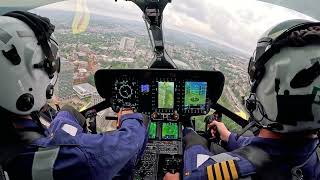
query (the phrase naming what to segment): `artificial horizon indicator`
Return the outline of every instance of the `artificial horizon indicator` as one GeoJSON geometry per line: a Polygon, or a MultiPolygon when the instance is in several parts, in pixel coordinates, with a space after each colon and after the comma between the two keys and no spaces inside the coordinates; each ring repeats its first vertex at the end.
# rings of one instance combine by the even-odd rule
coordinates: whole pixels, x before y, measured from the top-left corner
{"type": "Polygon", "coordinates": [[[173,109],[174,105],[174,82],[158,82],[158,108],[163,109],[173,109]]]}

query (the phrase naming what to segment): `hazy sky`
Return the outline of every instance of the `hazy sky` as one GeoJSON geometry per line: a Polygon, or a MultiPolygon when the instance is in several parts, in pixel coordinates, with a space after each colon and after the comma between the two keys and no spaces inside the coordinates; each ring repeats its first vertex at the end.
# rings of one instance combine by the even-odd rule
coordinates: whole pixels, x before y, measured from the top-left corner
{"type": "MultiPolygon", "coordinates": [[[[255,49],[256,42],[263,32],[278,23],[288,19],[306,19],[313,20],[313,19],[295,11],[261,2],[254,0],[172,0],[172,3],[167,6],[164,13],[164,28],[169,28],[192,33],[206,38],[235,48],[249,54],[255,49]]],[[[128,19],[142,21],[142,11],[131,2],[120,0],[117,3],[113,0],[87,0],[89,9],[91,13],[128,19]]],[[[75,0],[68,1],[47,6],[46,8],[52,8],[74,10],[75,8],[75,0]]]]}

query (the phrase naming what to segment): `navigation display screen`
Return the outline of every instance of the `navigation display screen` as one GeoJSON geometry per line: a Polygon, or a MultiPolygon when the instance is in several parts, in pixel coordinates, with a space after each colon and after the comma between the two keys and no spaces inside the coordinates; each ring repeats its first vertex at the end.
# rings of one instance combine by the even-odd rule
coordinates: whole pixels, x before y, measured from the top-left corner
{"type": "Polygon", "coordinates": [[[150,139],[155,139],[156,138],[157,130],[157,126],[156,122],[151,122],[149,126],[149,132],[148,130],[149,134],[148,136],[149,138],[150,139]]]}
{"type": "Polygon", "coordinates": [[[174,82],[158,82],[158,108],[167,109],[172,109],[174,106],[174,82]]]}
{"type": "Polygon", "coordinates": [[[162,123],[162,133],[161,135],[162,139],[170,140],[174,140],[179,138],[179,130],[178,125],[177,123],[167,122],[166,123],[162,123]]]}
{"type": "Polygon", "coordinates": [[[206,104],[206,98],[207,86],[207,82],[186,82],[185,85],[185,100],[184,105],[187,107],[202,106],[206,104]]]}

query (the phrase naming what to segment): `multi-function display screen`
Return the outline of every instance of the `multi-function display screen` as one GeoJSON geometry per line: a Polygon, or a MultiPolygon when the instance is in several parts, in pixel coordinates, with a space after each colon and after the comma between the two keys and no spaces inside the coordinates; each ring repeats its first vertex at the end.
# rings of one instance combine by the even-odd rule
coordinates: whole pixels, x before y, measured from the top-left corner
{"type": "Polygon", "coordinates": [[[179,138],[179,128],[177,123],[169,122],[164,122],[163,124],[162,122],[161,138],[165,140],[175,140],[179,138]]]}
{"type": "Polygon", "coordinates": [[[205,105],[206,103],[207,86],[207,82],[185,82],[185,99],[184,103],[185,107],[200,107],[205,105]]]}
{"type": "Polygon", "coordinates": [[[158,108],[163,109],[170,109],[174,108],[174,82],[158,82],[158,108]]]}
{"type": "Polygon", "coordinates": [[[149,136],[148,134],[149,139],[155,139],[156,138],[157,130],[157,126],[156,122],[151,122],[149,126],[149,132],[148,130],[149,136]]]}

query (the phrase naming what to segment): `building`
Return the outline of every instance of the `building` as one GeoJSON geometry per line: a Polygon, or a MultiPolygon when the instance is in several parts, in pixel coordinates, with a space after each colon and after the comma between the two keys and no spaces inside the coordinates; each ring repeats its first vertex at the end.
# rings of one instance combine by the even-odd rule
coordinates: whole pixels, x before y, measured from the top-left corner
{"type": "Polygon", "coordinates": [[[91,105],[93,106],[105,100],[96,92],[92,94],[91,105]]]}
{"type": "Polygon", "coordinates": [[[90,73],[85,69],[78,69],[78,70],[75,74],[74,72],[73,80],[73,84],[75,85],[82,84],[88,82],[88,78],[90,75],[90,73]]]}
{"type": "Polygon", "coordinates": [[[94,54],[90,54],[89,57],[88,66],[88,70],[91,74],[95,74],[95,73],[98,69],[98,64],[96,59],[96,55],[94,54]]]}
{"type": "Polygon", "coordinates": [[[61,71],[60,71],[56,86],[55,87],[55,96],[60,100],[67,100],[72,98],[75,94],[74,90],[73,89],[73,79],[74,67],[72,63],[64,59],[61,59],[61,71]]]}
{"type": "Polygon", "coordinates": [[[127,50],[131,51],[135,49],[135,43],[136,39],[135,38],[123,37],[121,40],[119,48],[121,50],[127,50]]]}
{"type": "Polygon", "coordinates": [[[86,61],[79,61],[77,62],[78,68],[79,69],[87,69],[88,67],[88,62],[86,61]]]}
{"type": "Polygon", "coordinates": [[[78,50],[81,52],[89,53],[91,51],[89,47],[89,44],[79,44],[78,46],[78,50]]]}
{"type": "Polygon", "coordinates": [[[79,98],[82,99],[89,97],[90,97],[94,94],[98,92],[97,91],[96,88],[88,83],[82,83],[84,84],[80,84],[73,86],[73,89],[76,93],[79,98]]]}

